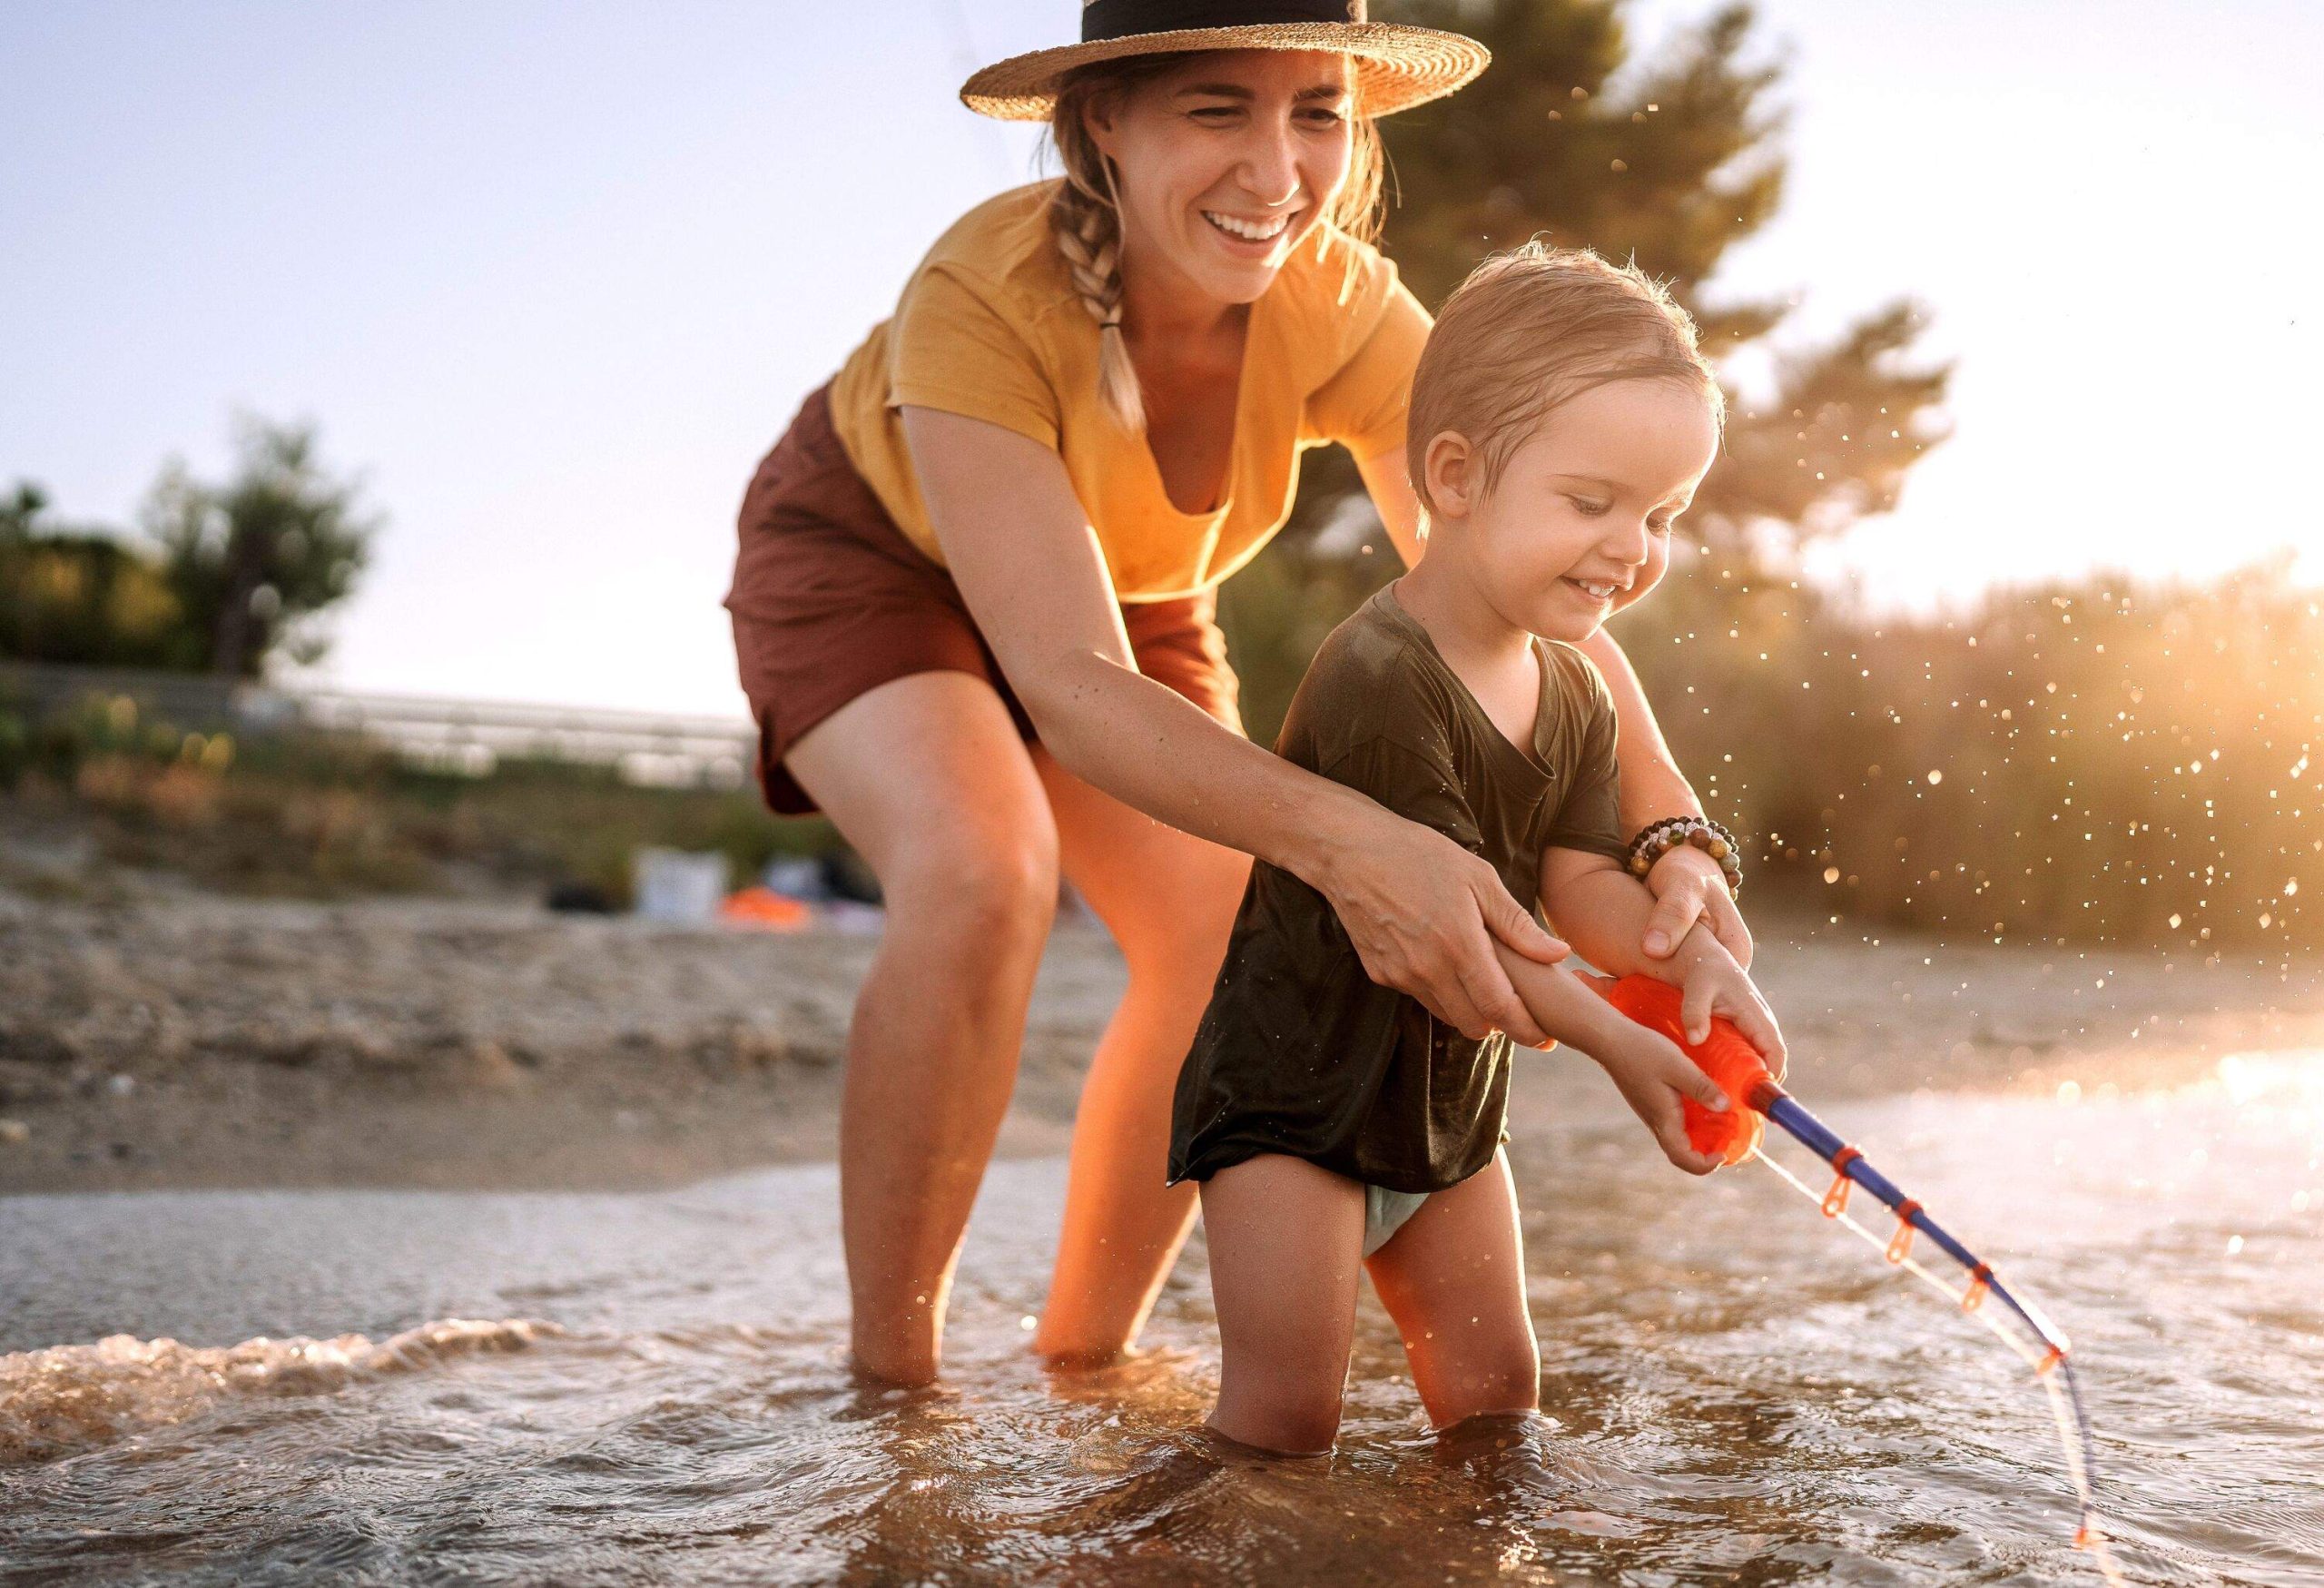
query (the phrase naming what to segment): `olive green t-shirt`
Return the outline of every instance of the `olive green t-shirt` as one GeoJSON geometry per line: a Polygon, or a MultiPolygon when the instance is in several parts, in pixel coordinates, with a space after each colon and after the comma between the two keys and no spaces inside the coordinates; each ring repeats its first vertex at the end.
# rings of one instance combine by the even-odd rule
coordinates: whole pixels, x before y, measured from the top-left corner
{"type": "MultiPolygon", "coordinates": [[[[1488,1164],[1503,1135],[1511,1041],[1501,1032],[1476,1042],[1434,1019],[1418,1001],[1372,981],[1330,903],[1299,878],[1263,863],[1255,865],[1215,990],[1177,1084],[1169,1179],[1200,1179],[1261,1153],[1295,1155],[1366,1184],[1410,1193],[1446,1189],[1488,1164]]],[[[1519,901],[1535,903],[1542,851],[1560,846],[1621,859],[1612,702],[1596,667],[1572,646],[1537,641],[1542,686],[1530,754],[1507,739],[1439,655],[1425,629],[1396,602],[1393,585],[1375,595],[1326,639],[1301,684],[1276,748],[1288,760],[1360,791],[1393,811],[1440,831],[1488,861],[1519,901]]]]}

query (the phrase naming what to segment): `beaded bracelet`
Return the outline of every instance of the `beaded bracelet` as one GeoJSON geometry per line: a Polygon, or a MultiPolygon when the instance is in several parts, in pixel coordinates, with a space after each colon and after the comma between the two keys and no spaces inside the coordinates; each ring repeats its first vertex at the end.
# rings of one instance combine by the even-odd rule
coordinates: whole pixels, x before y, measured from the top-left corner
{"type": "Polygon", "coordinates": [[[1644,879],[1662,854],[1683,843],[1703,850],[1719,867],[1732,898],[1740,895],[1741,872],[1738,842],[1730,831],[1714,820],[1702,816],[1684,816],[1661,819],[1644,828],[1630,844],[1628,867],[1633,875],[1644,879]]]}

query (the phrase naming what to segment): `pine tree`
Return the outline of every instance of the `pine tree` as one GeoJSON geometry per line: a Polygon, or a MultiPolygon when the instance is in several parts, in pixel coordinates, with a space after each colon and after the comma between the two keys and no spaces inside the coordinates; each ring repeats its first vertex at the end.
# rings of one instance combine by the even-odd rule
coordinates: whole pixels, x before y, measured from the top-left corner
{"type": "MultiPolygon", "coordinates": [[[[1760,230],[1776,213],[1784,192],[1783,113],[1774,103],[1780,68],[1752,62],[1752,9],[1729,5],[1681,37],[1667,55],[1632,70],[1620,0],[1402,0],[1397,18],[1470,33],[1495,52],[1493,67],[1459,94],[1382,123],[1400,190],[1384,242],[1423,301],[1438,304],[1483,255],[1537,236],[1551,244],[1590,247],[1664,281],[1697,317],[1707,352],[1720,360],[1778,330],[1788,311],[1782,301],[1724,301],[1704,291],[1729,247],[1760,230]]],[[[1909,467],[1941,434],[1946,370],[1907,363],[1920,314],[1910,301],[1896,301],[1866,315],[1831,345],[1790,350],[1777,360],[1776,390],[1755,402],[1735,393],[1727,450],[1689,514],[1699,535],[1770,528],[1795,543],[1893,507],[1909,467]]]]}
{"type": "MultiPolygon", "coordinates": [[[[1777,349],[1771,390],[1731,391],[1726,447],[1681,527],[1754,581],[1792,562],[1801,543],[1893,508],[1910,467],[1943,437],[1946,368],[1912,359],[1921,313],[1908,300],[1878,308],[1826,346],[1783,345],[1786,301],[1721,297],[1714,278],[1726,251],[1767,225],[1782,202],[1786,171],[1778,64],[1757,59],[1750,7],[1720,9],[1653,60],[1633,63],[1620,0],[1396,0],[1374,7],[1380,16],[1465,32],[1493,51],[1492,68],[1457,94],[1382,123],[1393,173],[1384,246],[1421,300],[1434,308],[1486,254],[1535,238],[1630,261],[1665,281],[1697,318],[1706,350],[1718,361],[1754,343],[1777,349]]],[[[1222,593],[1222,611],[1245,681],[1246,715],[1255,737],[1271,735],[1317,637],[1350,608],[1346,598],[1393,576],[1396,560],[1374,535],[1361,563],[1350,564],[1350,534],[1317,535],[1359,483],[1344,458],[1312,459],[1292,532],[1222,593]]],[[[1669,607],[1698,607],[1718,594],[1701,590],[1669,607]]]]}

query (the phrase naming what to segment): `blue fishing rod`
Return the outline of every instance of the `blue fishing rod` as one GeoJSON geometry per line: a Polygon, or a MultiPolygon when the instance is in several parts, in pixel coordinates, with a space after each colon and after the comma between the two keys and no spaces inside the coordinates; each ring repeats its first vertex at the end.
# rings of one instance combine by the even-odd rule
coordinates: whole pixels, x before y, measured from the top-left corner
{"type": "Polygon", "coordinates": [[[1610,983],[1591,983],[1623,1014],[1670,1040],[1719,1085],[1730,1101],[1727,1111],[1712,1110],[1689,1098],[1682,1100],[1687,1134],[1694,1149],[1729,1166],[1755,1157],[1834,1219],[1883,1251],[1886,1261],[1925,1281],[1985,1325],[2029,1365],[2048,1392],[2081,1512],[2074,1544],[2092,1552],[2110,1583],[2120,1583],[2095,1505],[2094,1442],[2074,1374],[2070,1342],[2039,1309],[2012,1292],[1983,1260],[1847,1142],[1790,1095],[1770,1076],[1758,1052],[1729,1021],[1715,1018],[1703,1043],[1686,1040],[1679,990],[1651,978],[1635,974],[1610,983]],[[1834,1171],[1830,1187],[1820,1195],[1762,1150],[1765,1121],[1771,1121],[1834,1171]],[[1896,1217],[1895,1231],[1885,1241],[1846,1212],[1852,1188],[1860,1186],[1896,1217]],[[1915,1236],[1924,1236],[1967,1275],[1958,1288],[1911,1256],[1915,1236]],[[1980,1309],[1989,1295],[2023,1325],[2031,1342],[1980,1309]]]}

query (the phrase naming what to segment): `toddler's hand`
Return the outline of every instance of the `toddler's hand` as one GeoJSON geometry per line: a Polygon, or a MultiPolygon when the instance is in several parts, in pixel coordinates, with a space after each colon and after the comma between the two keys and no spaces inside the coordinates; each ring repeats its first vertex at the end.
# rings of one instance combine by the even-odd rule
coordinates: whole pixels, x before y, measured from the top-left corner
{"type": "Polygon", "coordinates": [[[1709,1035],[1711,1018],[1719,1015],[1730,1020],[1764,1060],[1772,1079],[1780,1083],[1786,1072],[1786,1050],[1776,1019],[1753,982],[1724,946],[1709,932],[1699,925],[1683,942],[1677,959],[1682,993],[1680,1022],[1689,1043],[1701,1043],[1709,1035]]]}
{"type": "Polygon", "coordinates": [[[1618,1024],[1592,1056],[1604,1068],[1627,1102],[1673,1165],[1693,1175],[1708,1175],[1721,1165],[1718,1156],[1695,1151],[1685,1129],[1681,1099],[1689,1098],[1717,1112],[1730,1107],[1720,1087],[1674,1044],[1655,1031],[1617,1017],[1618,1024]]]}

